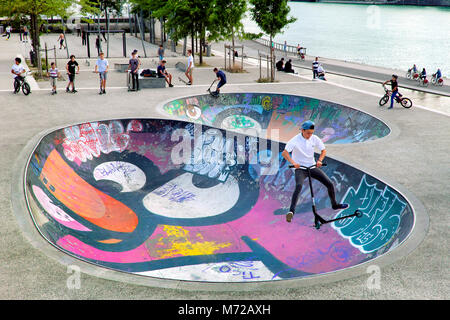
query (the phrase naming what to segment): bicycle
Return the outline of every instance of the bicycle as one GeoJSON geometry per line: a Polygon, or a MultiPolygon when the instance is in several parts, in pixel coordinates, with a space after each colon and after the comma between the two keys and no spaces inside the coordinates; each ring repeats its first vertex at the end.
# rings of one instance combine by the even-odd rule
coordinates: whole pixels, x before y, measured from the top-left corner
{"type": "Polygon", "coordinates": [[[429,80],[425,77],[422,78],[422,76],[419,80],[419,86],[428,87],[429,83],[429,80]]]}
{"type": "Polygon", "coordinates": [[[24,73],[23,77],[16,77],[14,81],[14,93],[16,94],[22,89],[23,94],[27,96],[28,95],[31,93],[31,88],[26,79],[26,77],[31,73],[28,71],[24,73]]]}
{"type": "Polygon", "coordinates": [[[436,75],[433,75],[431,79],[431,83],[436,86],[443,86],[444,82],[441,76],[438,80],[436,77],[436,75]]]}
{"type": "MultiPolygon", "coordinates": [[[[411,108],[413,104],[411,100],[411,99],[408,98],[403,96],[397,96],[395,99],[397,103],[399,103],[405,108],[411,108]]],[[[380,106],[384,106],[389,100],[392,94],[392,91],[388,90],[385,85],[382,85],[385,91],[385,95],[380,99],[379,104],[380,106]]]]}

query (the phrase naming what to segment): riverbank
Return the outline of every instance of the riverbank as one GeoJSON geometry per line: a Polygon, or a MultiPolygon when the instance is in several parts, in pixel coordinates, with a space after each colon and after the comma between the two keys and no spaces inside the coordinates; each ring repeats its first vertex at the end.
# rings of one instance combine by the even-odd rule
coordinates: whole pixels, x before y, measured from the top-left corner
{"type": "Polygon", "coordinates": [[[358,1],[334,0],[291,0],[291,2],[313,2],[326,3],[349,4],[361,4],[368,5],[366,4],[379,5],[398,5],[398,6],[402,5],[423,6],[450,6],[450,1],[446,0],[383,0],[379,1],[375,0],[368,0],[366,1],[362,0],[358,1]]]}
{"type": "MultiPolygon", "coordinates": [[[[348,61],[335,59],[319,56],[319,61],[323,66],[327,74],[332,74],[378,83],[382,83],[391,78],[392,74],[397,74],[399,77],[399,87],[416,91],[423,92],[450,97],[450,79],[444,77],[444,81],[445,85],[441,87],[435,86],[430,83],[428,87],[423,87],[419,86],[417,81],[413,81],[406,78],[406,74],[407,70],[403,70],[392,68],[387,68],[348,61]]],[[[258,64],[258,53],[268,53],[268,47],[256,40],[237,41],[235,45],[244,45],[244,52],[249,59],[253,59],[254,64],[258,64]]],[[[292,59],[294,69],[300,69],[311,70],[311,66],[315,57],[307,54],[304,61],[294,54],[285,53],[283,50],[275,50],[275,55],[277,61],[283,57],[286,59],[292,59]]],[[[221,50],[223,53],[223,44],[220,43],[213,46],[217,51],[221,50]]],[[[431,72],[428,78],[430,81],[431,72]]]]}

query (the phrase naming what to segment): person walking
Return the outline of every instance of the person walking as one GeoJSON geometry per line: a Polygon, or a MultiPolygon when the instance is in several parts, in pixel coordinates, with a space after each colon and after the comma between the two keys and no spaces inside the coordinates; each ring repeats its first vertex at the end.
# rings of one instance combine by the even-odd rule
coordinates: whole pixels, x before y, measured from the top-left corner
{"type": "Polygon", "coordinates": [[[64,44],[65,38],[63,33],[62,32],[59,36],[57,43],[58,41],[60,45],[59,49],[61,50],[63,46],[65,49],[66,47],[64,44]]]}
{"type": "Polygon", "coordinates": [[[194,84],[193,83],[193,70],[195,66],[194,64],[194,60],[191,49],[190,49],[186,52],[188,52],[188,59],[187,68],[185,74],[189,81],[187,84],[190,85],[194,84]]]}
{"type": "Polygon", "coordinates": [[[68,75],[69,81],[69,82],[66,88],[66,92],[70,92],[70,86],[72,86],[72,93],[76,93],[78,91],[75,89],[75,85],[74,83],[75,79],[75,75],[79,73],[80,68],[78,63],[75,59],[75,55],[70,55],[70,59],[66,65],[66,70],[68,75]]]}
{"type": "Polygon", "coordinates": [[[106,94],[106,85],[107,75],[109,68],[109,64],[108,60],[104,58],[104,53],[100,51],[99,57],[97,60],[95,67],[95,71],[94,72],[99,74],[100,82],[100,89],[99,94],[106,94]]]}
{"type": "Polygon", "coordinates": [[[313,80],[314,78],[315,80],[318,75],[318,70],[319,66],[318,57],[316,57],[312,64],[313,78],[313,80]]]}
{"type": "Polygon", "coordinates": [[[6,40],[9,40],[11,35],[12,29],[13,28],[9,25],[8,25],[5,30],[6,34],[6,40]]]}
{"type": "Polygon", "coordinates": [[[132,90],[134,91],[138,91],[139,89],[139,75],[138,73],[140,65],[140,61],[137,57],[137,50],[134,50],[131,57],[129,61],[129,65],[127,69],[127,73],[129,70],[132,83],[132,90]]]}
{"type": "Polygon", "coordinates": [[[336,199],[334,185],[328,176],[320,169],[326,154],[326,150],[322,141],[318,136],[314,135],[315,125],[313,121],[309,120],[301,124],[301,132],[288,141],[282,155],[284,159],[293,165],[295,169],[295,189],[291,201],[289,211],[286,216],[287,222],[291,222],[295,213],[295,209],[301,192],[303,183],[308,174],[307,170],[299,168],[302,166],[309,167],[316,164],[316,167],[310,170],[311,176],[313,179],[317,180],[327,188],[329,198],[333,209],[338,210],[348,208],[348,204],[339,204],[336,199]],[[316,149],[320,150],[320,154],[317,162],[314,158],[314,150],[316,149]]]}

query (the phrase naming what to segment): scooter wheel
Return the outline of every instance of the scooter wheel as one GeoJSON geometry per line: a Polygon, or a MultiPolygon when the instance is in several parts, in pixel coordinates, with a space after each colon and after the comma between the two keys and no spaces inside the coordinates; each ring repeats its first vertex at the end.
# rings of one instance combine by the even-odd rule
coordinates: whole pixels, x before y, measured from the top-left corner
{"type": "Polygon", "coordinates": [[[362,217],[363,213],[359,210],[356,210],[355,213],[356,217],[358,218],[362,217]]]}

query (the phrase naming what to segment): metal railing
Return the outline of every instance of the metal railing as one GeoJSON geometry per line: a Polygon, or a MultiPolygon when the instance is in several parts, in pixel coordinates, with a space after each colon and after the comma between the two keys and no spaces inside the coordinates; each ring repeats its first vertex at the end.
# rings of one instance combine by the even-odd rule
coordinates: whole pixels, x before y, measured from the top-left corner
{"type": "MultiPolygon", "coordinates": [[[[258,39],[255,40],[255,41],[267,47],[271,47],[273,45],[274,50],[285,52],[287,54],[292,54],[296,56],[299,54],[297,47],[298,46],[294,46],[282,43],[278,43],[273,41],[271,45],[270,40],[262,38],[258,39]]],[[[306,49],[308,48],[302,47],[301,46],[300,52],[306,55],[306,49]]]]}

